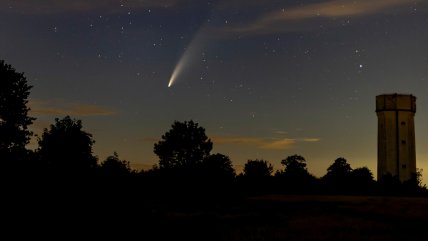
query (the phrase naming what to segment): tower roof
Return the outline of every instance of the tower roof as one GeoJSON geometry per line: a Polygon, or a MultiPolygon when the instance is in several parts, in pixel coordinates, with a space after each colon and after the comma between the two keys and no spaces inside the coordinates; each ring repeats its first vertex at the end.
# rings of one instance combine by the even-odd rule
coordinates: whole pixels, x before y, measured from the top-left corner
{"type": "Polygon", "coordinates": [[[376,112],[387,111],[409,111],[415,113],[416,113],[416,97],[410,94],[400,94],[396,93],[394,94],[384,94],[376,96],[376,112]]]}

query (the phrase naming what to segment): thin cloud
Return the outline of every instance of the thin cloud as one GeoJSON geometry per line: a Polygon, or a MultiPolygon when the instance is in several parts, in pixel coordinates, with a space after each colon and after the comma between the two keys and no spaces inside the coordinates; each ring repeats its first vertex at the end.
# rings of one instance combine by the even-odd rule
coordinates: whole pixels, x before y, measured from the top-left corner
{"type": "Polygon", "coordinates": [[[323,18],[352,17],[360,17],[380,13],[384,13],[392,8],[407,5],[415,5],[415,0],[362,0],[358,1],[352,0],[331,0],[319,3],[309,4],[278,10],[264,15],[256,21],[240,27],[235,27],[232,31],[247,33],[263,33],[296,30],[299,26],[299,25],[307,27],[307,21],[316,20],[323,18]],[[300,24],[304,22],[306,24],[300,24]]]}
{"type": "Polygon", "coordinates": [[[278,130],[274,130],[274,133],[280,135],[286,135],[289,133],[286,131],[278,130]]]}
{"type": "Polygon", "coordinates": [[[110,109],[93,104],[79,103],[74,102],[70,103],[62,100],[32,100],[28,103],[31,110],[30,115],[35,116],[64,116],[68,115],[76,117],[93,116],[109,116],[114,115],[117,113],[110,109]]]}
{"type": "Polygon", "coordinates": [[[307,142],[318,142],[322,140],[319,138],[305,138],[303,139],[302,140],[302,141],[307,142]]]}
{"type": "Polygon", "coordinates": [[[274,150],[278,150],[287,149],[293,146],[296,142],[296,140],[292,139],[280,139],[282,140],[277,140],[269,141],[266,143],[260,146],[260,148],[265,149],[274,150]]]}
{"type": "Polygon", "coordinates": [[[282,139],[267,139],[252,137],[233,137],[217,136],[212,139],[212,140],[214,144],[218,144],[237,145],[250,146],[262,149],[279,150],[291,148],[296,142],[296,140],[294,139],[290,139],[286,138],[282,139]]]}
{"type": "Polygon", "coordinates": [[[240,137],[220,136],[215,136],[212,140],[214,144],[227,145],[246,146],[253,147],[261,149],[274,150],[281,150],[288,149],[292,148],[300,142],[319,142],[322,140],[319,138],[301,138],[297,139],[287,138],[276,139],[270,138],[245,137],[240,137]]]}

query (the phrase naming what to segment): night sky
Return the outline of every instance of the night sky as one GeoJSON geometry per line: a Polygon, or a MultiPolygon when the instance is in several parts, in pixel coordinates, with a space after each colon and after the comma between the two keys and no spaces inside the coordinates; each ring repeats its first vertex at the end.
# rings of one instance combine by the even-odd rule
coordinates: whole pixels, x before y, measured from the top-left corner
{"type": "MultiPolygon", "coordinates": [[[[424,169],[425,183],[428,178],[428,109],[428,0],[233,0],[215,1],[193,0],[38,0],[0,0],[0,57],[20,72],[24,72],[29,84],[33,85],[30,98],[31,115],[38,118],[31,129],[37,134],[54,122],[54,118],[69,115],[83,121],[84,129],[93,135],[95,140],[94,153],[102,161],[116,150],[120,158],[130,161],[134,168],[149,168],[159,161],[153,151],[153,146],[175,121],[193,120],[200,124],[214,143],[213,153],[228,154],[239,173],[248,159],[264,159],[281,169],[280,161],[290,155],[299,154],[306,158],[309,171],[320,178],[337,157],[345,157],[353,168],[367,166],[376,177],[377,147],[377,119],[375,111],[375,95],[400,92],[417,96],[416,137],[417,167],[424,169]]],[[[38,143],[34,139],[29,148],[35,149],[38,143]]]]}

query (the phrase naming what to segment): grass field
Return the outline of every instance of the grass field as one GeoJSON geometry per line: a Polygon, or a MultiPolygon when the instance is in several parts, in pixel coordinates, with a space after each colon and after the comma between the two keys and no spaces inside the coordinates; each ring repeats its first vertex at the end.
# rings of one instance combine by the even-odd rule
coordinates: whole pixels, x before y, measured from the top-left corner
{"type": "MultiPolygon", "coordinates": [[[[34,203],[15,210],[3,206],[13,214],[9,217],[1,216],[9,227],[30,230],[33,237],[51,237],[55,233],[60,233],[60,237],[79,239],[90,238],[98,240],[108,237],[112,240],[224,240],[231,241],[324,240],[382,240],[419,241],[428,240],[428,198],[365,196],[344,196],[274,195],[227,199],[219,199],[172,197],[163,197],[121,196],[116,193],[110,197],[106,196],[99,199],[89,199],[84,196],[53,196],[38,203],[34,203]]],[[[17,239],[22,233],[14,233],[17,239]]],[[[2,232],[8,226],[3,225],[2,232]]]]}
{"type": "Polygon", "coordinates": [[[175,208],[159,212],[155,222],[148,225],[152,231],[150,238],[166,240],[180,237],[189,240],[244,240],[248,241],[257,240],[428,240],[428,198],[388,197],[334,196],[264,196],[244,199],[231,203],[211,204],[207,206],[194,208],[188,206],[182,210],[175,208]],[[166,229],[158,229],[159,225],[166,229]]]}

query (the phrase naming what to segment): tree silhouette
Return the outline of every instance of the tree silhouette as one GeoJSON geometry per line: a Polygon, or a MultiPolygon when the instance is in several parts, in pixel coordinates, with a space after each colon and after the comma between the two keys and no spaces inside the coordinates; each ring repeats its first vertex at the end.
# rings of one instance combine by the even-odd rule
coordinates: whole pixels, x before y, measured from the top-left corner
{"type": "Polygon", "coordinates": [[[326,173],[325,178],[332,179],[339,181],[342,179],[347,178],[349,177],[351,172],[352,172],[352,168],[351,168],[350,164],[348,164],[346,159],[341,157],[339,158],[337,158],[332,165],[328,167],[327,171],[327,175],[326,173]]]}
{"type": "Polygon", "coordinates": [[[418,167],[414,176],[416,184],[419,188],[426,190],[427,189],[426,184],[424,184],[422,183],[423,173],[422,175],[423,169],[419,168],[418,167]]]}
{"type": "Polygon", "coordinates": [[[272,184],[272,179],[273,167],[268,161],[260,159],[253,160],[249,160],[245,163],[243,173],[238,176],[238,183],[240,186],[240,190],[247,194],[254,195],[265,194],[271,192],[273,187],[272,184]]]}
{"type": "Polygon", "coordinates": [[[309,175],[309,174],[306,167],[306,162],[305,158],[299,155],[292,155],[281,161],[281,165],[282,164],[285,166],[285,170],[283,172],[284,175],[299,177],[300,176],[304,176],[309,175]]]}
{"type": "Polygon", "coordinates": [[[265,160],[261,160],[257,159],[255,160],[248,160],[244,167],[243,174],[244,177],[255,179],[270,177],[271,176],[273,171],[273,167],[270,163],[265,160]]]}
{"type": "Polygon", "coordinates": [[[428,190],[425,184],[422,184],[422,169],[417,168],[415,173],[413,173],[410,179],[401,182],[397,175],[393,176],[391,173],[387,173],[380,177],[378,177],[377,185],[379,189],[380,193],[386,194],[391,195],[389,194],[398,195],[396,194],[403,195],[423,195],[428,196],[428,190]]]}
{"type": "Polygon", "coordinates": [[[361,167],[355,169],[351,171],[350,176],[350,187],[354,192],[361,193],[369,193],[373,191],[375,182],[374,179],[372,172],[366,167],[361,167]]]}
{"type": "Polygon", "coordinates": [[[281,162],[285,167],[284,171],[278,171],[275,176],[280,180],[282,186],[288,191],[299,192],[303,192],[307,191],[314,186],[316,182],[316,178],[309,173],[306,167],[306,162],[305,158],[299,155],[292,155],[281,161],[281,162]]]}
{"type": "Polygon", "coordinates": [[[355,182],[362,183],[370,183],[374,181],[374,178],[372,172],[366,167],[359,167],[361,168],[357,168],[351,171],[351,177],[355,182]]]}
{"type": "Polygon", "coordinates": [[[415,173],[412,174],[411,178],[401,183],[402,190],[402,194],[413,195],[427,194],[427,189],[426,185],[422,184],[422,173],[423,169],[417,168],[415,173]]]}
{"type": "Polygon", "coordinates": [[[55,118],[55,124],[50,125],[50,129],[44,129],[42,137],[39,141],[39,145],[38,154],[41,160],[56,172],[62,173],[75,174],[87,173],[97,167],[97,159],[92,154],[92,147],[95,141],[92,139],[92,135],[82,130],[82,124],[80,120],[71,119],[68,115],[62,119],[55,118]]]}
{"type": "Polygon", "coordinates": [[[199,125],[191,120],[191,121],[180,122],[176,121],[173,124],[171,129],[163,135],[161,140],[154,145],[154,152],[159,158],[159,168],[164,169],[184,168],[191,169],[196,168],[205,159],[209,156],[213,144],[210,139],[206,136],[204,128],[197,126],[199,125]]]}
{"type": "Polygon", "coordinates": [[[27,107],[29,94],[32,87],[27,84],[27,80],[23,73],[17,73],[15,69],[10,65],[4,63],[4,61],[0,61],[0,160],[5,161],[8,159],[15,159],[22,154],[26,152],[25,147],[29,142],[32,133],[28,130],[28,126],[32,124],[34,118],[28,116],[29,108],[27,107]]]}
{"type": "Polygon", "coordinates": [[[124,177],[130,174],[131,170],[129,161],[124,160],[120,160],[118,155],[115,151],[112,156],[108,156],[100,165],[100,170],[102,174],[108,177],[124,177]]]}
{"type": "Polygon", "coordinates": [[[203,175],[207,178],[224,180],[225,179],[230,179],[234,178],[236,174],[231,161],[229,157],[225,155],[217,153],[209,156],[203,160],[202,165],[202,171],[203,175]]]}
{"type": "Polygon", "coordinates": [[[326,175],[322,178],[323,181],[327,188],[335,192],[348,192],[351,190],[350,189],[349,185],[351,176],[350,175],[352,171],[350,164],[348,164],[346,159],[342,157],[340,157],[335,160],[333,164],[328,167],[326,175]]]}
{"type": "Polygon", "coordinates": [[[395,176],[391,175],[389,172],[387,173],[381,177],[379,179],[377,183],[379,190],[380,193],[383,194],[391,195],[392,194],[397,194],[401,192],[402,184],[399,179],[398,176],[395,176]]]}

